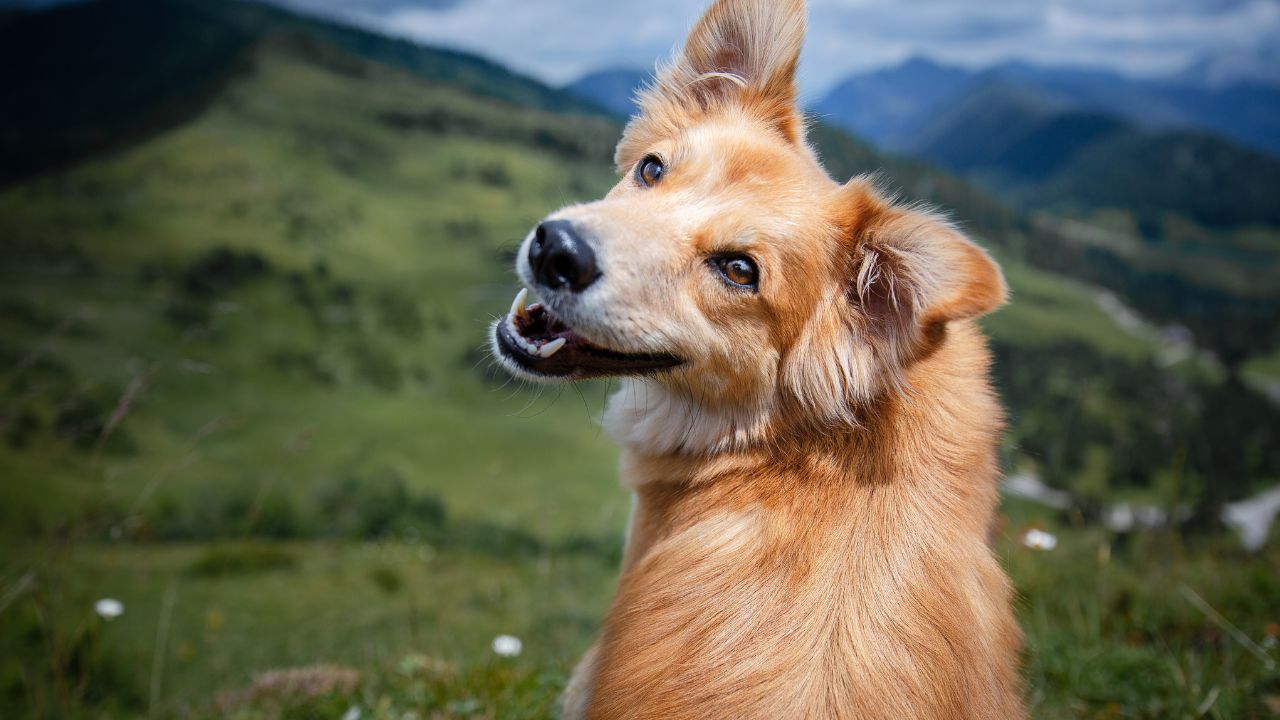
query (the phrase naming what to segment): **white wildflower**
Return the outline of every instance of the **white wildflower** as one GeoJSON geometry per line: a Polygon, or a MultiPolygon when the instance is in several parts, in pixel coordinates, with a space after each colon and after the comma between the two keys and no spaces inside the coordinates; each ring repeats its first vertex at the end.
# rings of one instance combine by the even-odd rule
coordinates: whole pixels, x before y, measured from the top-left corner
{"type": "Polygon", "coordinates": [[[124,612],[124,607],[122,603],[116,599],[104,598],[96,602],[94,606],[95,613],[105,620],[110,621],[120,617],[124,612]]]}
{"type": "Polygon", "coordinates": [[[493,640],[492,647],[493,651],[500,656],[505,657],[516,657],[521,654],[523,647],[522,641],[518,638],[508,635],[502,635],[497,637],[493,640]]]}
{"type": "Polygon", "coordinates": [[[361,720],[362,712],[359,706],[353,706],[342,716],[342,720],[361,720]]]}
{"type": "Polygon", "coordinates": [[[1058,538],[1053,534],[1037,529],[1031,529],[1026,532],[1022,540],[1023,544],[1030,549],[1042,551],[1052,551],[1058,546],[1058,538]]]}

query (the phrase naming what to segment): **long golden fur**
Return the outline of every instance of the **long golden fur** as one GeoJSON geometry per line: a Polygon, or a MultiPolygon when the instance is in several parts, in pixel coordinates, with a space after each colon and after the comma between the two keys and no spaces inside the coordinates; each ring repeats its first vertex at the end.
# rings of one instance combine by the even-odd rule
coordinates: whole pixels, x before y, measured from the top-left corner
{"type": "Polygon", "coordinates": [[[1019,669],[1021,634],[1011,608],[1011,587],[988,545],[997,501],[997,445],[1003,414],[988,380],[989,352],[974,320],[1005,302],[1006,286],[996,263],[953,227],[926,211],[892,204],[865,179],[833,183],[805,142],[804,121],[796,106],[795,73],[804,34],[804,0],[717,0],[692,32],[684,51],[648,90],[616,153],[623,180],[606,199],[557,213],[597,239],[605,270],[599,286],[580,298],[547,297],[545,303],[585,338],[620,352],[670,353],[684,360],[675,370],[627,380],[607,413],[606,424],[625,450],[621,475],[636,499],[618,592],[597,641],[578,668],[564,698],[566,718],[741,719],[819,718],[902,719],[1025,718],[1019,669]],[[729,292],[706,268],[706,259],[727,250],[751,254],[761,267],[758,293],[729,292]],[[640,187],[633,177],[636,164],[654,154],[665,159],[670,171],[657,188],[640,187]]]}

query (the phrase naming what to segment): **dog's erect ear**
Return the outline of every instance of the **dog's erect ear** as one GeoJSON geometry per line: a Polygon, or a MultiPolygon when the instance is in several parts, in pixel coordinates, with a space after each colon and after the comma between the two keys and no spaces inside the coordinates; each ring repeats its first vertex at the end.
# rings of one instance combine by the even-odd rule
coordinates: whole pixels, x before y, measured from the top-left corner
{"type": "Polygon", "coordinates": [[[654,94],[661,99],[687,105],[695,104],[704,109],[736,105],[771,124],[794,142],[801,138],[803,126],[796,104],[795,76],[804,39],[806,10],[804,0],[717,0],[693,29],[680,56],[660,74],[654,94]]]}
{"type": "Polygon", "coordinates": [[[847,189],[856,196],[852,225],[854,236],[854,277],[847,296],[858,309],[868,332],[892,334],[912,347],[927,341],[948,322],[976,318],[994,311],[1007,301],[1008,289],[1001,270],[994,260],[949,223],[927,212],[888,206],[857,181],[847,189]]]}

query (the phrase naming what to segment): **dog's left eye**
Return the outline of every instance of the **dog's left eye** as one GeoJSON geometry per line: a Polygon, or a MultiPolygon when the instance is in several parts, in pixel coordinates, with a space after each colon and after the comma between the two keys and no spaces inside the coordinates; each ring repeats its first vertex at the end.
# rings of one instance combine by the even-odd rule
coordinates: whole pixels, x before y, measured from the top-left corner
{"type": "Polygon", "coordinates": [[[642,160],[637,167],[636,176],[639,183],[644,186],[651,188],[657,185],[664,178],[666,168],[661,158],[655,155],[649,155],[642,160]]]}
{"type": "Polygon", "coordinates": [[[729,255],[712,258],[711,264],[726,282],[733,286],[744,289],[757,290],[759,281],[759,270],[754,260],[744,255],[729,255]]]}

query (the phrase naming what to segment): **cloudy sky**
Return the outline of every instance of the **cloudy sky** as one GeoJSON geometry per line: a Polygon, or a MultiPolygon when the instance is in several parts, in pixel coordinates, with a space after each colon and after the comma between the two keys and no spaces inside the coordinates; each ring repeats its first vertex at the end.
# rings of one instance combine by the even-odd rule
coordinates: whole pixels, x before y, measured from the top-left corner
{"type": "MultiPolygon", "coordinates": [[[[982,66],[1013,58],[1040,63],[1094,66],[1140,75],[1171,73],[1206,55],[1280,56],[1280,0],[810,0],[810,39],[804,59],[802,82],[806,96],[813,97],[852,71],[890,64],[918,55],[967,66],[982,66]]],[[[657,58],[669,56],[708,0],[274,0],[315,12],[338,16],[415,40],[476,51],[555,83],[567,82],[591,70],[612,66],[650,67],[657,58]]],[[[0,4],[45,3],[51,0],[0,0],[0,4]]]]}
{"type": "MultiPolygon", "coordinates": [[[[810,0],[810,39],[804,60],[802,81],[807,95],[813,96],[852,71],[889,64],[918,54],[969,66],[982,66],[1009,59],[1103,67],[1133,74],[1170,74],[1205,55],[1266,51],[1271,56],[1280,42],[1280,0],[810,0]]],[[[703,0],[280,0],[297,6],[350,17],[398,35],[479,51],[551,81],[562,82],[603,66],[650,66],[656,58],[668,56],[704,6],[703,0]]]]}

